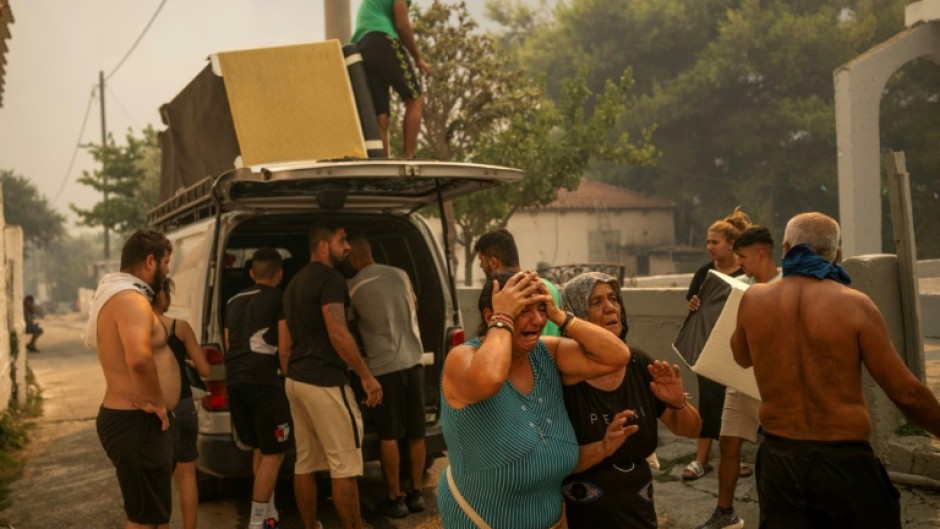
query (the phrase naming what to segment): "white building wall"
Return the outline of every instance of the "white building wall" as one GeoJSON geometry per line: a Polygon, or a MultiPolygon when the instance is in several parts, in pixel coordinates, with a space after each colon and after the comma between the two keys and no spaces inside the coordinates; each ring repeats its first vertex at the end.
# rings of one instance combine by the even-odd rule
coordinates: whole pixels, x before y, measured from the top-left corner
{"type": "MultiPolygon", "coordinates": [[[[521,267],[525,269],[536,269],[539,263],[547,263],[551,266],[590,262],[590,242],[589,233],[596,230],[616,230],[620,232],[618,243],[622,245],[651,246],[674,245],[674,215],[671,209],[651,210],[623,210],[615,212],[602,212],[575,210],[569,211],[519,211],[510,218],[507,228],[514,235],[519,253],[521,267]]],[[[673,273],[671,262],[663,263],[662,259],[651,258],[650,273],[673,273]]],[[[459,262],[456,268],[457,284],[464,285],[463,247],[458,245],[455,251],[459,262]]],[[[482,280],[482,272],[474,262],[472,283],[477,286],[482,280]]],[[[433,221],[429,223],[439,242],[441,230],[439,222],[433,221]]]]}
{"type": "MultiPolygon", "coordinates": [[[[12,393],[13,382],[11,377],[13,357],[10,346],[10,320],[12,296],[8,283],[6,251],[5,244],[0,244],[0,315],[4,315],[0,319],[0,413],[7,411],[12,393]]],[[[0,189],[0,234],[6,225],[2,209],[2,189],[0,189]]]]}
{"type": "Polygon", "coordinates": [[[12,367],[14,375],[12,382],[16,389],[17,404],[21,406],[25,405],[27,401],[27,353],[25,349],[26,338],[25,331],[25,318],[22,300],[24,296],[24,232],[20,226],[8,225],[3,229],[7,277],[11,278],[8,303],[8,320],[9,332],[15,333],[18,338],[18,351],[12,367]]]}

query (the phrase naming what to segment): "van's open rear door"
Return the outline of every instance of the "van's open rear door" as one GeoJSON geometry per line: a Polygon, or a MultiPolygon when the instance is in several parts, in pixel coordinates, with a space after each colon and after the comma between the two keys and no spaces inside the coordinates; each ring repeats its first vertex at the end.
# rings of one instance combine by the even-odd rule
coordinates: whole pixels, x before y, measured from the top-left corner
{"type": "Polygon", "coordinates": [[[352,160],[340,161],[288,164],[249,169],[238,169],[223,174],[216,182],[216,193],[223,209],[282,208],[289,209],[313,207],[350,210],[356,209],[413,211],[437,202],[439,197],[449,200],[505,182],[514,182],[524,177],[521,171],[505,167],[449,162],[402,160],[352,160]]]}

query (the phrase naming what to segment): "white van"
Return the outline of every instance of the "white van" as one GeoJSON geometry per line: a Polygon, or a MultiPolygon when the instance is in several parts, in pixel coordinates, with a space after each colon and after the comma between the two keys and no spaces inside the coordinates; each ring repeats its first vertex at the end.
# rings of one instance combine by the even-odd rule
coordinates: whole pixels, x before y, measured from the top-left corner
{"type": "MultiPolygon", "coordinates": [[[[197,406],[199,427],[197,467],[201,474],[219,477],[251,476],[251,454],[240,447],[231,425],[225,382],[222,332],[225,303],[235,293],[251,284],[244,261],[260,246],[275,247],[284,257],[284,287],[309,258],[307,231],[318,219],[334,220],[351,232],[364,232],[372,244],[375,261],[406,270],[413,284],[418,302],[418,319],[424,351],[426,391],[427,449],[430,461],[445,449],[440,423],[439,386],[445,352],[465,340],[449,262],[419,210],[501,182],[521,180],[522,172],[504,167],[444,162],[404,160],[343,160],[236,169],[186,188],[154,209],[150,215],[150,225],[166,234],[174,245],[169,270],[177,288],[168,316],[189,320],[213,367],[206,382],[209,392],[197,406]]],[[[378,444],[367,408],[362,407],[365,424],[364,459],[378,461],[378,444]]],[[[362,391],[358,381],[353,381],[354,390],[362,391]]]]}

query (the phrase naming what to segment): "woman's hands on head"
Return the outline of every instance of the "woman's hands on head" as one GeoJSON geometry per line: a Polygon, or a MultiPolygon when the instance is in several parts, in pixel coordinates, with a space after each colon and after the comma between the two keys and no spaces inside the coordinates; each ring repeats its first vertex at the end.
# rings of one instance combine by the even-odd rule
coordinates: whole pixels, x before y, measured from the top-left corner
{"type": "Polygon", "coordinates": [[[541,301],[540,288],[545,289],[535,271],[523,271],[515,274],[508,279],[502,289],[494,278],[492,301],[493,314],[500,313],[506,314],[515,319],[527,305],[541,301]]]}

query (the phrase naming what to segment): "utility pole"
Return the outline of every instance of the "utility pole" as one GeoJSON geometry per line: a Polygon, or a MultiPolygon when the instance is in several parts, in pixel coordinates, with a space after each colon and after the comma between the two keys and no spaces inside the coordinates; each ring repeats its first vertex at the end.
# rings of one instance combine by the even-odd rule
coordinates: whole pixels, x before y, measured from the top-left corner
{"type": "MultiPolygon", "coordinates": [[[[100,99],[101,121],[102,148],[105,148],[107,144],[107,133],[105,117],[105,80],[103,71],[99,71],[99,91],[100,99]]],[[[102,171],[103,185],[104,186],[103,195],[105,215],[104,232],[104,260],[109,260],[110,256],[109,229],[107,223],[108,196],[106,171],[102,171]]]]}
{"type": "Polygon", "coordinates": [[[325,0],[324,5],[325,33],[326,39],[338,39],[342,45],[348,42],[351,36],[350,7],[349,0],[325,0]]]}

